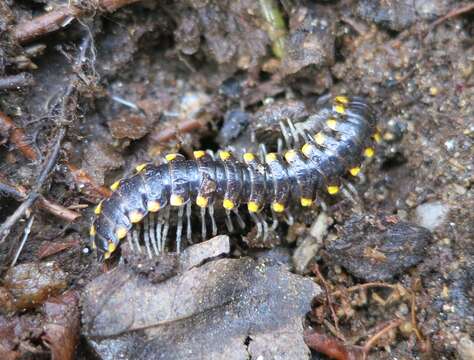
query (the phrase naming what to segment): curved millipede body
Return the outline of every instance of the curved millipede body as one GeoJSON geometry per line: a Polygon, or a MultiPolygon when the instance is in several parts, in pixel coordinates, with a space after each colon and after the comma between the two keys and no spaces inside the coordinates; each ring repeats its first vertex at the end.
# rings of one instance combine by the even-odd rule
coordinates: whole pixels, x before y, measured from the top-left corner
{"type": "Polygon", "coordinates": [[[191,234],[190,214],[192,204],[201,209],[203,237],[206,233],[205,213],[209,213],[212,221],[213,232],[215,234],[214,207],[223,207],[227,213],[229,227],[233,227],[229,215],[234,212],[240,223],[243,223],[236,209],[245,207],[257,224],[259,231],[267,225],[261,215],[262,210],[269,207],[274,215],[285,212],[288,208],[296,205],[306,207],[312,206],[324,194],[334,195],[339,192],[341,176],[357,176],[364,158],[374,156],[373,141],[378,139],[375,117],[369,106],[362,98],[338,96],[330,100],[330,106],[324,109],[324,118],[315,132],[307,127],[293,128],[292,137],[301,139],[293,141],[294,146],[283,152],[266,154],[262,157],[246,152],[241,159],[235,159],[229,151],[220,151],[216,157],[205,151],[194,151],[194,160],[188,160],[179,154],[170,154],[166,156],[167,163],[158,166],[146,164],[137,167],[137,174],[112,184],[113,194],[98,205],[95,210],[96,217],[90,229],[93,245],[101,257],[108,258],[117,247],[121,239],[127,238],[131,245],[136,244],[139,251],[137,235],[132,229],[136,223],[144,223],[144,241],[148,254],[163,251],[169,225],[170,209],[176,208],[178,215],[176,248],[179,252],[183,226],[181,217],[187,216],[187,233],[189,239],[191,234]]]}

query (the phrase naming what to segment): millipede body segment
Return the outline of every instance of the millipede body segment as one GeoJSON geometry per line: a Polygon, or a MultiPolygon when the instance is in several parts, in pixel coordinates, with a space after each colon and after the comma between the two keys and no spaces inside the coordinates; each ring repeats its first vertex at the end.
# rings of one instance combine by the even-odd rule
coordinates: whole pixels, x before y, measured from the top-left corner
{"type": "Polygon", "coordinates": [[[212,220],[213,230],[215,234],[214,207],[224,208],[228,215],[234,213],[242,223],[237,210],[245,207],[258,226],[262,225],[262,211],[268,207],[275,216],[291,207],[296,206],[311,207],[324,194],[335,195],[340,191],[340,179],[347,174],[357,176],[364,158],[374,155],[373,142],[378,139],[375,117],[370,107],[362,98],[338,96],[330,100],[330,106],[324,110],[327,115],[316,134],[307,129],[292,136],[303,138],[293,144],[301,144],[277,153],[269,153],[258,156],[252,153],[245,153],[242,159],[237,159],[228,151],[219,151],[217,157],[206,151],[194,151],[194,160],[188,160],[179,154],[170,154],[166,156],[167,163],[160,165],[145,164],[138,166],[136,174],[112,184],[113,194],[98,205],[95,210],[96,217],[90,229],[93,245],[101,257],[107,258],[115,251],[121,239],[127,238],[133,244],[132,228],[135,224],[143,222],[146,229],[145,244],[150,255],[153,248],[155,253],[164,247],[168,230],[170,209],[176,208],[178,212],[177,237],[176,250],[180,249],[183,213],[188,216],[187,231],[190,237],[191,224],[189,220],[192,204],[201,210],[203,235],[206,230],[205,215],[207,211],[212,220]]]}

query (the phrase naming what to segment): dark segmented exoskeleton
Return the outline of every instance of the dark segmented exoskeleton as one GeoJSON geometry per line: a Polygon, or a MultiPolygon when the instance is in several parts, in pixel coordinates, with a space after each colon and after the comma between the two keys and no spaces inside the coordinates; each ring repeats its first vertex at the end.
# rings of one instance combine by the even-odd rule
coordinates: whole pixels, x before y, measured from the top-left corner
{"type": "Polygon", "coordinates": [[[362,98],[338,96],[331,101],[331,106],[324,109],[306,122],[294,125],[290,120],[280,126],[289,150],[283,153],[263,153],[261,157],[246,152],[240,162],[228,151],[219,151],[217,160],[210,151],[194,151],[194,160],[188,160],[179,154],[170,154],[166,156],[167,163],[160,165],[144,164],[137,167],[137,174],[112,184],[113,194],[98,205],[95,210],[96,218],[90,230],[93,244],[101,257],[108,258],[116,249],[121,239],[127,238],[131,248],[139,252],[146,251],[149,257],[165,250],[170,218],[170,209],[176,209],[178,215],[176,229],[176,251],[180,252],[183,229],[183,217],[186,218],[186,238],[191,241],[191,208],[193,204],[200,208],[202,237],[206,239],[207,231],[205,217],[207,213],[211,220],[213,236],[218,231],[214,217],[214,207],[225,208],[227,226],[231,231],[233,227],[231,215],[235,217],[241,226],[245,225],[237,210],[244,205],[257,226],[258,235],[265,234],[268,225],[262,214],[264,208],[269,207],[274,217],[274,225],[279,214],[289,214],[287,209],[297,204],[303,207],[311,207],[324,194],[335,195],[341,191],[341,178],[347,173],[358,177],[364,157],[371,158],[374,154],[373,142],[380,140],[376,128],[376,119],[369,105],[362,98]],[[138,234],[137,223],[143,223],[143,235],[138,234]],[[145,246],[143,250],[140,245],[141,238],[145,246]]]}

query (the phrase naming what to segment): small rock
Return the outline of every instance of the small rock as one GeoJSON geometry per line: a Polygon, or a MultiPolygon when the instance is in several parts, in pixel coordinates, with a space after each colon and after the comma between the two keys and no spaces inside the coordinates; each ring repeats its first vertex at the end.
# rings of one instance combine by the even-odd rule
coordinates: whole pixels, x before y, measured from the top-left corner
{"type": "Polygon", "coordinates": [[[227,146],[231,141],[237,139],[245,130],[248,126],[250,122],[250,115],[246,112],[242,111],[238,109],[234,109],[229,111],[225,114],[223,126],[219,132],[218,139],[219,144],[223,147],[227,146]]]}
{"type": "Polygon", "coordinates": [[[319,250],[323,245],[323,241],[327,234],[329,226],[332,224],[332,219],[328,217],[325,212],[321,212],[310,228],[310,236],[306,236],[302,242],[297,247],[294,252],[292,259],[295,272],[300,273],[304,273],[307,269],[308,264],[313,260],[319,250]]]}
{"type": "Polygon", "coordinates": [[[96,141],[92,141],[85,149],[82,166],[83,170],[93,178],[93,180],[100,184],[104,184],[105,174],[106,172],[117,169],[124,165],[124,159],[111,145],[96,141]]]}
{"type": "Polygon", "coordinates": [[[313,6],[309,7],[300,7],[291,13],[289,25],[290,32],[287,40],[285,44],[285,55],[282,62],[281,69],[285,75],[293,74],[310,65],[320,67],[330,65],[333,63],[335,55],[335,22],[330,12],[323,6],[313,6]]]}
{"type": "Polygon", "coordinates": [[[432,231],[439,226],[443,224],[446,219],[449,212],[449,207],[445,204],[441,202],[431,202],[419,205],[416,209],[416,213],[417,223],[422,226],[432,231]]]}
{"type": "Polygon", "coordinates": [[[229,236],[225,235],[219,235],[209,240],[190,246],[184,250],[183,254],[179,258],[180,267],[181,271],[185,271],[190,269],[201,264],[205,261],[218,256],[230,253],[230,241],[229,236]]]}
{"type": "Polygon", "coordinates": [[[144,116],[142,115],[133,114],[127,111],[128,112],[123,112],[116,118],[108,122],[108,124],[112,137],[116,139],[123,139],[125,138],[135,140],[139,139],[146,135],[148,131],[146,120],[144,116]]]}
{"type": "Polygon", "coordinates": [[[456,349],[461,360],[474,360],[474,343],[469,337],[465,336],[460,339],[456,349]]]}
{"type": "Polygon", "coordinates": [[[351,274],[366,281],[386,280],[390,279],[423,260],[425,252],[425,247],[431,239],[431,233],[426,229],[416,225],[401,221],[392,215],[378,219],[372,216],[355,216],[349,220],[340,232],[340,237],[327,245],[325,254],[329,260],[343,267],[351,274]]]}
{"type": "Polygon", "coordinates": [[[11,293],[16,310],[22,310],[36,307],[42,304],[49,296],[58,294],[67,287],[67,274],[63,272],[56,262],[42,262],[40,263],[25,263],[9,269],[5,275],[3,282],[4,287],[11,293]]]}
{"type": "Polygon", "coordinates": [[[449,2],[446,0],[404,0],[394,1],[372,0],[365,0],[357,3],[357,11],[361,17],[396,31],[402,31],[416,22],[422,20],[432,20],[446,13],[449,2]]]}

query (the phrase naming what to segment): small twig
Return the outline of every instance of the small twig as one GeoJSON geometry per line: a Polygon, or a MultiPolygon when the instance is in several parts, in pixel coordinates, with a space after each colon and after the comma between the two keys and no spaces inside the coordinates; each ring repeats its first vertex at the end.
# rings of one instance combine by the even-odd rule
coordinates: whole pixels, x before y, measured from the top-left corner
{"type": "Polygon", "coordinates": [[[31,230],[32,225],[34,220],[34,215],[32,215],[28,221],[28,222],[24,230],[23,238],[10,266],[12,267],[15,266],[15,265],[24,246],[25,245],[31,230]]]}
{"type": "Polygon", "coordinates": [[[188,133],[202,128],[205,126],[205,122],[199,119],[190,119],[186,120],[177,122],[173,121],[168,123],[160,130],[158,130],[149,135],[153,142],[158,143],[165,142],[174,138],[183,133],[188,133]]]}
{"type": "MultiPolygon", "coordinates": [[[[77,213],[41,196],[40,196],[38,200],[38,207],[46,211],[67,221],[72,222],[82,215],[77,213]]],[[[9,184],[3,180],[0,175],[0,197],[2,194],[6,194],[14,198],[18,201],[24,201],[27,197],[28,193],[26,189],[21,186],[16,186],[9,184]]]]}
{"type": "Polygon", "coordinates": [[[0,78],[0,90],[7,90],[18,89],[20,88],[34,85],[35,82],[32,74],[24,72],[19,74],[3,77],[0,78]]]}
{"type": "Polygon", "coordinates": [[[106,187],[98,185],[83,169],[78,169],[75,165],[67,163],[66,165],[76,184],[79,189],[82,189],[83,192],[91,198],[90,200],[94,202],[105,197],[109,197],[112,193],[112,191],[106,187]]]}
{"type": "Polygon", "coordinates": [[[392,329],[393,329],[399,326],[404,321],[401,319],[396,319],[391,321],[384,327],[370,338],[368,340],[364,345],[362,349],[363,349],[363,360],[367,359],[368,354],[372,348],[380,338],[392,329]]]}
{"type": "Polygon", "coordinates": [[[10,117],[0,111],[0,131],[4,136],[8,137],[9,141],[14,144],[23,155],[30,160],[34,161],[38,159],[38,155],[35,149],[28,144],[28,140],[26,135],[22,129],[16,126],[16,125],[10,117]]]}
{"type": "Polygon", "coordinates": [[[431,32],[434,28],[447,20],[461,15],[471,11],[474,10],[474,3],[469,3],[453,9],[451,10],[445,15],[434,21],[430,26],[427,32],[427,33],[431,32]]]}
{"type": "Polygon", "coordinates": [[[337,332],[337,336],[342,340],[346,340],[345,339],[339,328],[338,320],[337,315],[334,309],[332,295],[330,291],[329,287],[325,279],[320,271],[318,264],[315,264],[312,269],[313,273],[315,273],[319,279],[322,283],[325,289],[326,299],[327,302],[331,312],[335,328],[337,332]]]}
{"type": "Polygon", "coordinates": [[[40,195],[41,188],[50,172],[56,163],[59,153],[61,143],[67,130],[63,127],[59,131],[55,144],[49,155],[34,187],[25,200],[5,222],[0,226],[0,243],[4,242],[9,233],[11,228],[24,214],[34,203],[40,195]]]}
{"type": "Polygon", "coordinates": [[[0,196],[4,194],[14,198],[19,201],[23,201],[26,196],[25,192],[21,191],[24,189],[20,189],[3,181],[4,180],[0,178],[0,196]]]}
{"type": "Polygon", "coordinates": [[[350,287],[343,290],[334,291],[331,295],[334,296],[340,296],[348,292],[352,292],[373,287],[383,287],[390,288],[396,290],[397,290],[397,285],[390,284],[381,282],[371,282],[369,283],[361,284],[350,287]]]}
{"type": "Polygon", "coordinates": [[[82,215],[67,208],[58,204],[47,199],[42,196],[41,195],[38,201],[38,206],[52,214],[69,222],[73,222],[82,215]]]}
{"type": "MultiPolygon", "coordinates": [[[[65,27],[73,20],[87,13],[87,9],[83,9],[75,6],[62,6],[55,9],[50,12],[36,17],[31,20],[20,23],[13,30],[13,36],[18,42],[23,44],[31,41],[39,37],[53,32],[65,27]]],[[[101,0],[97,1],[97,10],[104,10],[108,12],[112,12],[126,5],[139,1],[140,0],[101,0]]]]}
{"type": "Polygon", "coordinates": [[[361,348],[351,345],[347,345],[343,342],[333,337],[327,336],[323,334],[317,332],[305,331],[304,336],[304,340],[307,345],[312,349],[323,354],[332,359],[341,360],[353,360],[360,359],[361,355],[361,348]]]}

